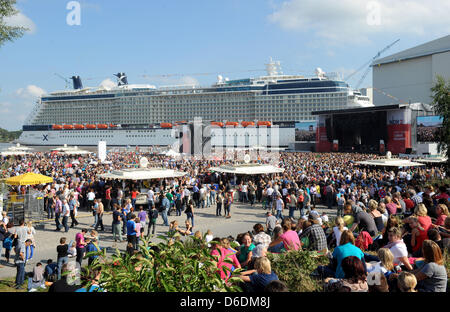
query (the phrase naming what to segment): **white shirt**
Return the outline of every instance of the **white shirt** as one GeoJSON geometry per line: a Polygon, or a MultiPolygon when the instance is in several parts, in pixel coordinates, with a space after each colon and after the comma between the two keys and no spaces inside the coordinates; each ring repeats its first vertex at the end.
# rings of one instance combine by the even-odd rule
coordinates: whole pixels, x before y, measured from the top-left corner
{"type": "Polygon", "coordinates": [[[95,199],[95,193],[93,192],[89,192],[87,195],[88,200],[92,200],[91,201],[95,199]]]}
{"type": "MultiPolygon", "coordinates": [[[[333,232],[335,236],[336,240],[336,246],[339,246],[340,244],[340,240],[342,232],[341,232],[337,226],[333,227],[333,232]]],[[[345,227],[344,226],[343,231],[348,230],[348,229],[349,228],[345,227]]]]}
{"type": "Polygon", "coordinates": [[[266,192],[267,196],[272,196],[272,195],[274,191],[274,189],[270,187],[269,187],[266,192]]]}
{"type": "Polygon", "coordinates": [[[153,190],[150,189],[147,193],[148,199],[152,201],[154,200],[154,194],[153,190]]]}
{"type": "Polygon", "coordinates": [[[408,252],[405,243],[401,242],[402,243],[398,243],[391,247],[390,250],[394,256],[394,263],[401,263],[400,258],[404,257],[408,257],[408,252]]]}
{"type": "Polygon", "coordinates": [[[283,201],[280,199],[279,198],[276,202],[276,210],[282,210],[283,206],[283,201]]]}

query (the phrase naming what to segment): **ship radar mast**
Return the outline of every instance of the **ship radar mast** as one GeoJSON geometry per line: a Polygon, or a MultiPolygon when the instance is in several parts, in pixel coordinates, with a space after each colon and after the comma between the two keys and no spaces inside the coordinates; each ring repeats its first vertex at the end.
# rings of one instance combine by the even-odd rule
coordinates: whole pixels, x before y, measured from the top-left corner
{"type": "Polygon", "coordinates": [[[281,65],[279,61],[276,61],[276,62],[272,60],[272,57],[270,57],[270,60],[268,64],[265,64],[266,66],[267,75],[270,76],[275,76],[281,74],[282,74],[281,67],[281,65]]]}

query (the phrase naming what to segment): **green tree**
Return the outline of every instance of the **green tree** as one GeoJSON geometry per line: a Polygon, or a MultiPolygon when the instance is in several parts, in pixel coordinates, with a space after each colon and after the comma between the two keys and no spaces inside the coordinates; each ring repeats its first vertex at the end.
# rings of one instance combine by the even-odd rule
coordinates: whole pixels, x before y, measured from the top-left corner
{"type": "Polygon", "coordinates": [[[24,32],[28,30],[28,29],[24,27],[14,26],[7,25],[5,21],[5,17],[10,17],[16,15],[19,11],[15,8],[16,0],[0,0],[0,47],[8,41],[13,41],[23,36],[24,32]]]}
{"type": "Polygon", "coordinates": [[[436,78],[436,83],[431,89],[433,94],[432,98],[433,98],[432,104],[437,115],[441,116],[443,120],[441,131],[438,132],[439,142],[439,151],[446,150],[446,154],[450,162],[450,96],[450,80],[446,81],[443,77],[438,75],[436,78]]]}

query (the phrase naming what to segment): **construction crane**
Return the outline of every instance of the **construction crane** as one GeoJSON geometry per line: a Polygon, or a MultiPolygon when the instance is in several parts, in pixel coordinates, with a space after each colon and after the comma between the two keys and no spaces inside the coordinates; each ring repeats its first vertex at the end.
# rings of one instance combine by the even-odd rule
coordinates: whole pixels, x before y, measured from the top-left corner
{"type": "Polygon", "coordinates": [[[57,73],[53,73],[57,76],[62,79],[66,82],[65,89],[66,89],[70,88],[71,82],[70,80],[57,73]]]}
{"type": "Polygon", "coordinates": [[[360,86],[366,77],[370,70],[370,64],[372,64],[374,60],[375,60],[380,57],[380,55],[389,49],[399,41],[401,40],[397,38],[397,40],[387,46],[378,52],[377,53],[376,55],[363,65],[354,72],[344,79],[347,81],[352,77],[363,69],[366,68],[365,72],[364,73],[361,77],[357,84],[355,85],[355,89],[359,89],[360,86]]]}

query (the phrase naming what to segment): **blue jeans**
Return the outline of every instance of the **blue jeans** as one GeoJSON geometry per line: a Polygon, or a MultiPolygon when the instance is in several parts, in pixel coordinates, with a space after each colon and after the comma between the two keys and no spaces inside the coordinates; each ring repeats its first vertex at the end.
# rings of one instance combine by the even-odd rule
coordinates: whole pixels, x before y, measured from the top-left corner
{"type": "Polygon", "coordinates": [[[33,282],[33,280],[30,276],[28,279],[28,286],[27,288],[29,292],[32,288],[35,288],[36,290],[36,288],[45,286],[44,280],[37,282],[33,282]]]}
{"type": "Polygon", "coordinates": [[[167,215],[168,209],[164,209],[161,213],[161,215],[163,219],[164,224],[165,226],[169,226],[168,219],[167,215]]]}
{"type": "Polygon", "coordinates": [[[25,278],[25,263],[16,263],[17,272],[16,277],[15,284],[16,287],[20,287],[23,285],[25,278]]]}
{"type": "Polygon", "coordinates": [[[34,254],[34,246],[32,245],[28,246],[26,246],[26,260],[28,260],[32,258],[34,254]]]}
{"type": "Polygon", "coordinates": [[[149,200],[148,203],[148,210],[150,211],[152,207],[153,205],[154,207],[154,202],[151,200],[149,200]]]}
{"type": "Polygon", "coordinates": [[[192,213],[188,212],[187,215],[187,220],[190,220],[191,222],[192,227],[194,227],[194,217],[192,213]]]}
{"type": "Polygon", "coordinates": [[[47,214],[48,219],[53,219],[54,217],[54,208],[50,207],[48,207],[47,214]]]}
{"type": "Polygon", "coordinates": [[[55,219],[56,229],[59,230],[63,227],[62,226],[60,222],[60,213],[55,213],[55,219]]]}
{"type": "Polygon", "coordinates": [[[289,216],[290,218],[294,218],[295,207],[289,207],[289,216]]]}
{"type": "Polygon", "coordinates": [[[282,210],[277,210],[276,214],[276,218],[278,219],[282,219],[283,218],[282,214],[282,210]]]}
{"type": "Polygon", "coordinates": [[[68,263],[68,257],[66,256],[67,257],[62,257],[58,259],[58,280],[61,279],[61,274],[62,266],[66,263],[68,263]]]}
{"type": "Polygon", "coordinates": [[[331,267],[327,266],[319,266],[317,269],[317,271],[323,280],[324,279],[330,277],[335,277],[336,272],[332,270],[331,267]]]}

